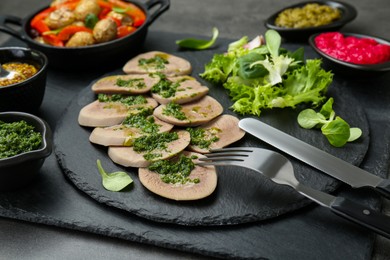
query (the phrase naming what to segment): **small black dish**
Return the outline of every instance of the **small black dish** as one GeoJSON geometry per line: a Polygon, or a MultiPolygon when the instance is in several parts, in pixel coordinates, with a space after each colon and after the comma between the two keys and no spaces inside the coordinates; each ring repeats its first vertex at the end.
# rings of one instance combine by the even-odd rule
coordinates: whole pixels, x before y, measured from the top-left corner
{"type": "Polygon", "coordinates": [[[345,3],[337,1],[306,1],[286,7],[270,16],[265,22],[265,26],[269,29],[272,29],[278,32],[286,41],[306,42],[310,35],[321,32],[330,31],[334,31],[338,30],[348,23],[355,19],[357,15],[357,11],[352,5],[345,3]],[[292,8],[302,7],[310,3],[316,3],[322,5],[327,5],[331,7],[339,9],[341,12],[341,18],[338,20],[326,25],[316,27],[300,28],[288,28],[280,27],[275,24],[275,21],[279,13],[280,13],[287,9],[292,8]]]}
{"type": "Polygon", "coordinates": [[[27,63],[34,66],[38,69],[38,72],[30,78],[20,82],[6,86],[0,86],[0,112],[9,111],[20,111],[34,113],[39,109],[43,100],[46,87],[47,68],[48,60],[46,56],[39,51],[22,47],[4,47],[0,49],[0,65],[9,62],[16,62],[27,63]]]}
{"type": "Polygon", "coordinates": [[[34,179],[38,173],[45,160],[52,152],[52,133],[50,128],[45,121],[34,115],[22,112],[5,112],[0,114],[0,120],[7,123],[24,120],[30,125],[34,126],[35,130],[41,133],[43,140],[39,149],[19,154],[11,157],[0,159],[0,191],[7,191],[19,189],[24,187],[34,179]]]}
{"type": "MultiPolygon", "coordinates": [[[[378,64],[367,65],[359,64],[352,63],[343,61],[330,56],[322,51],[316,46],[315,42],[315,38],[322,33],[318,33],[313,35],[309,39],[309,44],[322,59],[323,63],[325,69],[331,70],[336,73],[340,73],[347,76],[359,77],[366,77],[377,76],[385,73],[390,71],[390,61],[378,64]]],[[[341,33],[345,36],[353,36],[359,38],[370,38],[375,40],[379,43],[389,45],[390,47],[390,41],[377,37],[366,35],[351,33],[341,33]]]]}

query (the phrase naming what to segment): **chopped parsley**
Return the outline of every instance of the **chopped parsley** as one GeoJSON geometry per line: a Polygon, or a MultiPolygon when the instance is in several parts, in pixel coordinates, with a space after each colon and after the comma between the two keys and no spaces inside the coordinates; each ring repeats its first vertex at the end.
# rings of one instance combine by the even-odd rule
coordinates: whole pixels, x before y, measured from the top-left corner
{"type": "Polygon", "coordinates": [[[120,87],[131,88],[135,88],[139,89],[146,88],[146,85],[143,78],[139,78],[129,79],[126,80],[121,78],[117,78],[116,82],[115,84],[120,87]]]}
{"type": "Polygon", "coordinates": [[[140,66],[146,69],[154,69],[161,70],[165,68],[165,64],[169,64],[168,60],[164,57],[166,55],[160,55],[156,54],[155,57],[147,59],[143,58],[139,59],[138,64],[140,66]]]}
{"type": "Polygon", "coordinates": [[[191,139],[190,144],[193,145],[197,146],[203,149],[208,149],[212,143],[216,142],[220,139],[217,135],[218,132],[220,132],[220,129],[214,128],[207,129],[207,130],[203,128],[187,128],[186,130],[190,133],[191,139]]]}
{"type": "Polygon", "coordinates": [[[27,152],[38,149],[42,142],[42,135],[38,132],[34,131],[34,127],[23,120],[22,121],[7,123],[0,120],[0,159],[11,157],[22,153],[27,152]]]}
{"type": "Polygon", "coordinates": [[[130,127],[134,127],[139,129],[144,133],[151,134],[156,133],[158,132],[161,125],[156,124],[155,121],[154,117],[148,115],[144,115],[146,114],[142,112],[141,113],[134,115],[128,116],[122,123],[122,124],[130,127]]]}
{"type": "Polygon", "coordinates": [[[154,85],[151,90],[152,93],[158,94],[165,98],[167,98],[175,96],[177,89],[180,85],[180,83],[179,82],[175,82],[175,83],[165,77],[165,75],[161,75],[160,78],[159,82],[154,85]]]}
{"type": "Polygon", "coordinates": [[[173,102],[169,102],[163,110],[163,114],[168,116],[172,116],[179,120],[186,120],[187,118],[185,114],[185,113],[182,112],[182,106],[173,102]]]}
{"type": "Polygon", "coordinates": [[[167,98],[175,96],[176,92],[181,91],[186,91],[183,89],[179,89],[181,83],[189,79],[187,78],[183,78],[175,82],[172,81],[167,78],[164,74],[160,73],[155,73],[160,77],[160,81],[152,87],[151,92],[154,93],[158,94],[165,98],[167,98]]]}
{"type": "Polygon", "coordinates": [[[165,183],[177,184],[177,183],[181,184],[192,183],[199,183],[200,181],[198,177],[193,179],[189,178],[191,171],[196,167],[193,161],[196,157],[193,156],[189,158],[181,154],[177,161],[169,160],[159,160],[151,164],[148,168],[149,170],[157,172],[160,176],[161,180],[165,183]]]}
{"type": "Polygon", "coordinates": [[[154,133],[150,135],[140,137],[135,139],[133,145],[133,149],[134,151],[139,153],[143,152],[146,153],[143,157],[147,160],[155,159],[156,158],[161,157],[161,154],[157,153],[153,153],[153,151],[157,150],[158,151],[166,150],[167,148],[167,144],[171,142],[179,139],[177,132],[168,132],[164,133],[154,133]]]}
{"type": "Polygon", "coordinates": [[[130,106],[135,105],[146,104],[147,102],[146,98],[144,96],[140,95],[134,95],[136,96],[130,95],[115,94],[111,95],[103,94],[99,94],[98,97],[99,102],[109,103],[110,102],[119,102],[126,105],[130,106]]]}

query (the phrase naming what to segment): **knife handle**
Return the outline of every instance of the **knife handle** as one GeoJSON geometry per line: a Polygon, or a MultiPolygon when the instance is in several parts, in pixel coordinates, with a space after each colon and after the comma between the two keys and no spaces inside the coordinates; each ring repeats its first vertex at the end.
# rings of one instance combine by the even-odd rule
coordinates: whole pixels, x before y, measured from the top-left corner
{"type": "Polygon", "coordinates": [[[384,179],[375,187],[378,192],[382,195],[388,199],[390,199],[390,180],[386,179],[384,179]]]}
{"type": "Polygon", "coordinates": [[[341,197],[336,197],[332,203],[330,207],[333,212],[338,215],[363,226],[385,237],[390,239],[390,217],[383,214],[379,212],[374,211],[362,205],[346,199],[341,197]]]}

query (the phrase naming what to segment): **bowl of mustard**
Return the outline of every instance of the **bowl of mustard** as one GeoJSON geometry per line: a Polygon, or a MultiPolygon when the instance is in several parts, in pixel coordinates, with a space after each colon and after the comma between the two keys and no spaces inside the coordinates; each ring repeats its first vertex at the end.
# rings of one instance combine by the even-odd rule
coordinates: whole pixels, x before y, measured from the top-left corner
{"type": "Polygon", "coordinates": [[[47,68],[48,62],[47,57],[42,53],[36,50],[22,47],[2,47],[0,50],[0,112],[8,111],[37,112],[42,103],[44,96],[46,85],[47,68]]]}
{"type": "Polygon", "coordinates": [[[357,10],[352,5],[337,1],[306,1],[286,7],[276,12],[265,21],[265,26],[269,29],[277,30],[283,38],[288,41],[303,42],[307,42],[310,35],[321,32],[330,31],[337,31],[345,25],[353,20],[357,17],[357,10]]]}

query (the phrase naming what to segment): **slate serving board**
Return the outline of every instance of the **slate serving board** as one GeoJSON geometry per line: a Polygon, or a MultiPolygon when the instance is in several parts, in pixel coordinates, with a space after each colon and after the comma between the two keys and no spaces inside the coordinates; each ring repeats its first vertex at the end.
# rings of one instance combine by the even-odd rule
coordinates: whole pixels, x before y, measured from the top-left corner
{"type": "MultiPolygon", "coordinates": [[[[88,232],[202,255],[233,259],[371,259],[374,238],[373,234],[330,213],[328,209],[312,205],[270,220],[230,226],[194,227],[159,223],[141,218],[122,210],[99,203],[75,187],[63,174],[53,153],[45,162],[38,179],[21,191],[0,193],[0,216],[10,218],[88,232]]],[[[366,112],[370,128],[370,147],[360,167],[382,177],[386,177],[389,165],[390,143],[389,137],[390,123],[390,116],[387,112],[390,108],[390,89],[386,86],[390,79],[390,74],[382,78],[349,80],[337,76],[335,80],[346,95],[354,95],[366,112]]],[[[43,105],[39,115],[46,119],[54,130],[62,112],[78,91],[82,91],[89,82],[99,76],[99,72],[85,72],[82,77],[74,77],[73,73],[50,70],[48,84],[43,105]]],[[[376,210],[380,209],[380,199],[374,193],[364,190],[353,190],[342,184],[337,194],[354,200],[376,210]]],[[[181,34],[152,32],[148,37],[144,51],[154,49],[160,45],[175,51],[174,40],[188,36],[181,34]]],[[[9,41],[8,46],[23,45],[20,41],[9,41]]],[[[305,52],[310,56],[315,56],[309,49],[305,52]]],[[[220,39],[223,44],[230,42],[220,39]]]]}
{"type": "MultiPolygon", "coordinates": [[[[107,155],[107,148],[90,143],[88,138],[93,128],[82,127],[78,125],[77,120],[80,110],[86,105],[96,100],[96,96],[91,89],[92,84],[81,91],[79,95],[71,102],[56,129],[55,152],[62,168],[67,177],[80,189],[99,202],[128,211],[139,216],[156,221],[187,225],[225,225],[245,223],[273,218],[305,206],[310,202],[289,187],[278,185],[254,172],[243,168],[233,167],[217,167],[218,177],[218,188],[210,197],[197,201],[179,202],[163,198],[152,193],[142,186],[138,178],[138,168],[127,168],[114,164],[107,155]],[[101,160],[103,166],[108,172],[121,171],[127,171],[134,181],[134,185],[122,192],[110,192],[103,188],[96,164],[97,159],[101,160]]],[[[263,112],[260,117],[261,120],[337,156],[355,165],[359,165],[365,156],[369,143],[369,132],[368,123],[363,109],[359,107],[353,97],[342,92],[337,84],[333,84],[327,93],[335,99],[334,110],[351,125],[361,128],[364,134],[359,141],[349,144],[341,148],[332,147],[320,131],[302,129],[297,122],[297,116],[300,109],[275,109],[263,112]]],[[[209,95],[214,97],[223,105],[225,114],[230,114],[240,117],[229,109],[232,104],[225,89],[221,86],[211,84],[198,76],[204,69],[204,65],[211,60],[214,53],[222,53],[223,51],[214,50],[197,52],[168,52],[189,60],[193,67],[192,76],[196,77],[203,85],[207,85],[210,90],[209,95]]],[[[307,185],[330,193],[338,187],[339,182],[300,162],[294,160],[294,167],[297,178],[307,185]]],[[[245,147],[258,147],[267,148],[264,143],[247,134],[242,140],[233,145],[245,147]]],[[[119,75],[124,74],[121,70],[117,70],[107,75],[119,75]]],[[[160,46],[159,51],[168,51],[160,46]]]]}

